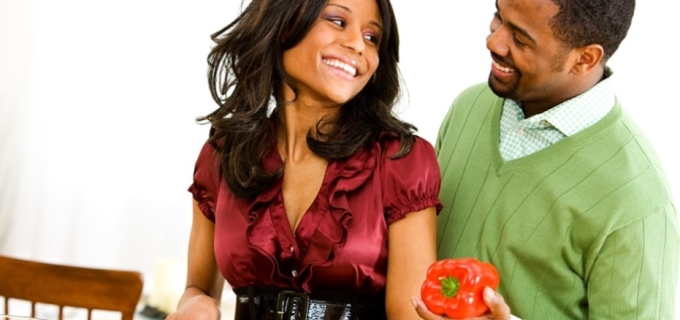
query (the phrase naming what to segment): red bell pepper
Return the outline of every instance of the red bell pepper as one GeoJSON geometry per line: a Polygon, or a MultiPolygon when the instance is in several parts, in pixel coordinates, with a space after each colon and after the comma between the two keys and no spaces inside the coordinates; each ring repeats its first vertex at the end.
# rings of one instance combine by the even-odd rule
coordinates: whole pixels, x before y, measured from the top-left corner
{"type": "Polygon", "coordinates": [[[458,258],[456,259],[443,259],[432,264],[427,271],[427,277],[421,287],[421,296],[428,309],[433,313],[440,315],[445,315],[450,318],[459,319],[479,316],[487,312],[488,308],[483,301],[483,290],[487,285],[495,290],[498,286],[500,281],[498,272],[493,265],[470,258],[458,258]]]}

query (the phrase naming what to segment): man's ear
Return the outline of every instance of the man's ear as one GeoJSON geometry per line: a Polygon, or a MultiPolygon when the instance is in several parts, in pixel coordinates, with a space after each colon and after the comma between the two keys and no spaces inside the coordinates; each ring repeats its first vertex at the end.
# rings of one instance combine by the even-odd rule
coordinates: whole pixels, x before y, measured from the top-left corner
{"type": "Polygon", "coordinates": [[[602,46],[598,44],[592,44],[580,48],[576,50],[577,52],[576,61],[572,68],[572,73],[579,75],[584,75],[594,70],[599,66],[602,61],[604,54],[604,50],[602,46]]]}

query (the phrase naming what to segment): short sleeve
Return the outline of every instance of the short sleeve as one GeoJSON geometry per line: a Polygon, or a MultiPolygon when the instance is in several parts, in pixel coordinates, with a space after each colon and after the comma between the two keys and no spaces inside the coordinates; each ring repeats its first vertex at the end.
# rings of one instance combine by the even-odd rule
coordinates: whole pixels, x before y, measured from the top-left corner
{"type": "MultiPolygon", "coordinates": [[[[440,184],[441,180],[439,168],[433,146],[425,140],[416,136],[411,150],[403,157],[396,159],[385,158],[381,174],[384,188],[383,194],[387,224],[405,217],[406,213],[420,211],[430,207],[435,207],[437,214],[441,211],[442,205],[439,199],[440,184]]],[[[396,140],[388,144],[385,151],[387,156],[394,154],[398,150],[399,144],[396,140]]]]}
{"type": "Polygon", "coordinates": [[[214,212],[216,200],[218,195],[221,178],[218,154],[210,143],[206,142],[203,146],[194,167],[193,182],[188,190],[193,196],[203,214],[214,223],[215,219],[214,212]]]}

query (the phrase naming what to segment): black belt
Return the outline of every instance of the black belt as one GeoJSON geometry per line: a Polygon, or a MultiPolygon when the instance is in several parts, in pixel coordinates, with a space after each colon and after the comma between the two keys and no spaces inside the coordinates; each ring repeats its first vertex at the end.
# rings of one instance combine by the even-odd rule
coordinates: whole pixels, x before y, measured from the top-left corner
{"type": "Polygon", "coordinates": [[[370,297],[365,297],[337,291],[315,290],[311,293],[290,290],[269,286],[249,286],[234,289],[236,296],[235,320],[314,320],[318,319],[329,320],[354,320],[365,319],[375,320],[386,319],[384,300],[384,294],[370,297]]]}

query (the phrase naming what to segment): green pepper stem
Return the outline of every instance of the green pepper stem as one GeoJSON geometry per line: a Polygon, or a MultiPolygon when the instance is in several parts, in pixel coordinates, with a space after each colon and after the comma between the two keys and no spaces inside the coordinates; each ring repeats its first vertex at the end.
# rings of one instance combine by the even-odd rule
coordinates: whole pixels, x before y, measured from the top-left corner
{"type": "Polygon", "coordinates": [[[456,278],[451,276],[448,276],[439,278],[441,285],[441,291],[443,295],[447,298],[450,298],[455,296],[459,290],[459,285],[460,287],[459,280],[456,278]]]}

